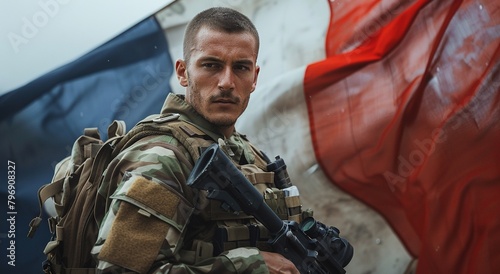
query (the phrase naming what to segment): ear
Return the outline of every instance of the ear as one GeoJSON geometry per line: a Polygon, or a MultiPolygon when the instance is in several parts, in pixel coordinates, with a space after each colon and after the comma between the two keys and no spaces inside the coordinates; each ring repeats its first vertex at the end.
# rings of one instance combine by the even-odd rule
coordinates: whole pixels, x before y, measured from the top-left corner
{"type": "Polygon", "coordinates": [[[260,73],[260,67],[258,66],[256,66],[254,77],[254,80],[252,85],[252,89],[251,91],[253,92],[255,90],[257,82],[259,71],[260,73]]]}
{"type": "Polygon", "coordinates": [[[187,69],[186,63],[184,60],[178,59],[175,64],[175,68],[177,77],[180,85],[184,87],[186,87],[188,86],[188,82],[187,69]]]}

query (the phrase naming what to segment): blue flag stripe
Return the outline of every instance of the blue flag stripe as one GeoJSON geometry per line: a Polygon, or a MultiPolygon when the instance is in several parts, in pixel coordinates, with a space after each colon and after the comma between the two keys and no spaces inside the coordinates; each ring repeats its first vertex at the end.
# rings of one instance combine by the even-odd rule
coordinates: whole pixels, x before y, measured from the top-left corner
{"type": "MultiPolygon", "coordinates": [[[[166,96],[171,91],[169,80],[173,72],[172,64],[165,35],[154,17],[150,17],[98,48],[76,60],[0,97],[0,155],[4,164],[12,162],[16,165],[15,184],[15,206],[12,211],[16,212],[14,232],[10,233],[10,227],[3,225],[0,234],[0,242],[7,243],[13,242],[14,250],[5,247],[0,250],[0,273],[41,273],[41,263],[45,258],[42,251],[51,237],[45,221],[41,225],[34,239],[26,239],[29,221],[38,214],[37,191],[40,186],[49,182],[52,177],[55,164],[60,160],[70,154],[72,144],[77,137],[82,134],[85,127],[98,127],[103,136],[108,124],[115,119],[124,120],[129,128],[141,119],[150,114],[159,112],[166,96]],[[15,266],[10,265],[9,253],[14,253],[15,266]]],[[[5,184],[0,190],[0,199],[7,202],[9,191],[5,184]]],[[[4,220],[8,217],[5,202],[0,218],[4,220]]]]}

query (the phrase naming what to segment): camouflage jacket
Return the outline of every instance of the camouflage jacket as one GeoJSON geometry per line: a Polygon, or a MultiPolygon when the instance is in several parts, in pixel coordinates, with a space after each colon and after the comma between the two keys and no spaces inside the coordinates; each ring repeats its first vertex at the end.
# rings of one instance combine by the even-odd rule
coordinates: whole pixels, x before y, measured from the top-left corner
{"type": "MultiPolygon", "coordinates": [[[[191,167],[181,156],[194,162],[187,150],[173,136],[164,135],[146,137],[120,153],[111,163],[106,171],[101,190],[117,184],[117,188],[108,203],[109,209],[104,217],[99,229],[98,240],[91,251],[97,262],[97,273],[269,273],[258,248],[252,247],[237,247],[223,252],[216,256],[204,256],[203,260],[193,259],[193,254],[213,251],[210,249],[203,251],[199,249],[213,238],[217,222],[212,220],[208,208],[209,203],[204,192],[200,192],[187,186],[186,181],[191,167]],[[172,146],[179,148],[175,152],[172,146]]],[[[234,162],[250,166],[250,170],[255,170],[255,152],[244,137],[236,132],[231,137],[226,139],[213,128],[211,124],[193,110],[180,96],[171,94],[167,98],[161,113],[180,113],[182,119],[192,122],[202,128],[212,136],[220,137],[225,145],[223,149],[234,162]]]]}

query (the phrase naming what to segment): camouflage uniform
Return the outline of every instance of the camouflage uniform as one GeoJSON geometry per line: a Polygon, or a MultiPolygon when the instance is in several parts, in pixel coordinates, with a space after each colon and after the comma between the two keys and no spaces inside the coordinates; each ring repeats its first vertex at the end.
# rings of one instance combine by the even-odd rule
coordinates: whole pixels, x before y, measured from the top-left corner
{"type": "MultiPolygon", "coordinates": [[[[98,273],[269,273],[258,248],[254,247],[235,247],[215,256],[206,253],[212,253],[211,245],[217,226],[210,209],[213,200],[207,200],[205,192],[200,192],[187,186],[186,181],[194,162],[190,153],[176,138],[168,135],[146,137],[120,153],[111,163],[105,173],[104,182],[100,191],[117,184],[116,191],[106,203],[109,207],[100,227],[97,241],[91,252],[97,261],[98,273]],[[202,257],[199,253],[205,253],[202,257]]],[[[226,139],[207,121],[194,111],[180,96],[171,94],[167,98],[161,113],[181,113],[181,119],[195,124],[212,137],[223,140],[221,148],[238,165],[248,173],[264,171],[254,163],[262,157],[243,136],[236,132],[231,137],[226,139]]],[[[253,222],[246,218],[244,222],[253,222]]]]}

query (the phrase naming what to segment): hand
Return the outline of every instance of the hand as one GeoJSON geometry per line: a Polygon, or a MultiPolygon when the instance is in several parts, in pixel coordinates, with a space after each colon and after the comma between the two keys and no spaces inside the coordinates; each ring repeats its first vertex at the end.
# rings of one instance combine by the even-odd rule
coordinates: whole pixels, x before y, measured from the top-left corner
{"type": "Polygon", "coordinates": [[[261,254],[271,274],[286,273],[300,274],[300,273],[293,263],[284,257],[280,254],[276,253],[261,251],[261,254]]]}

